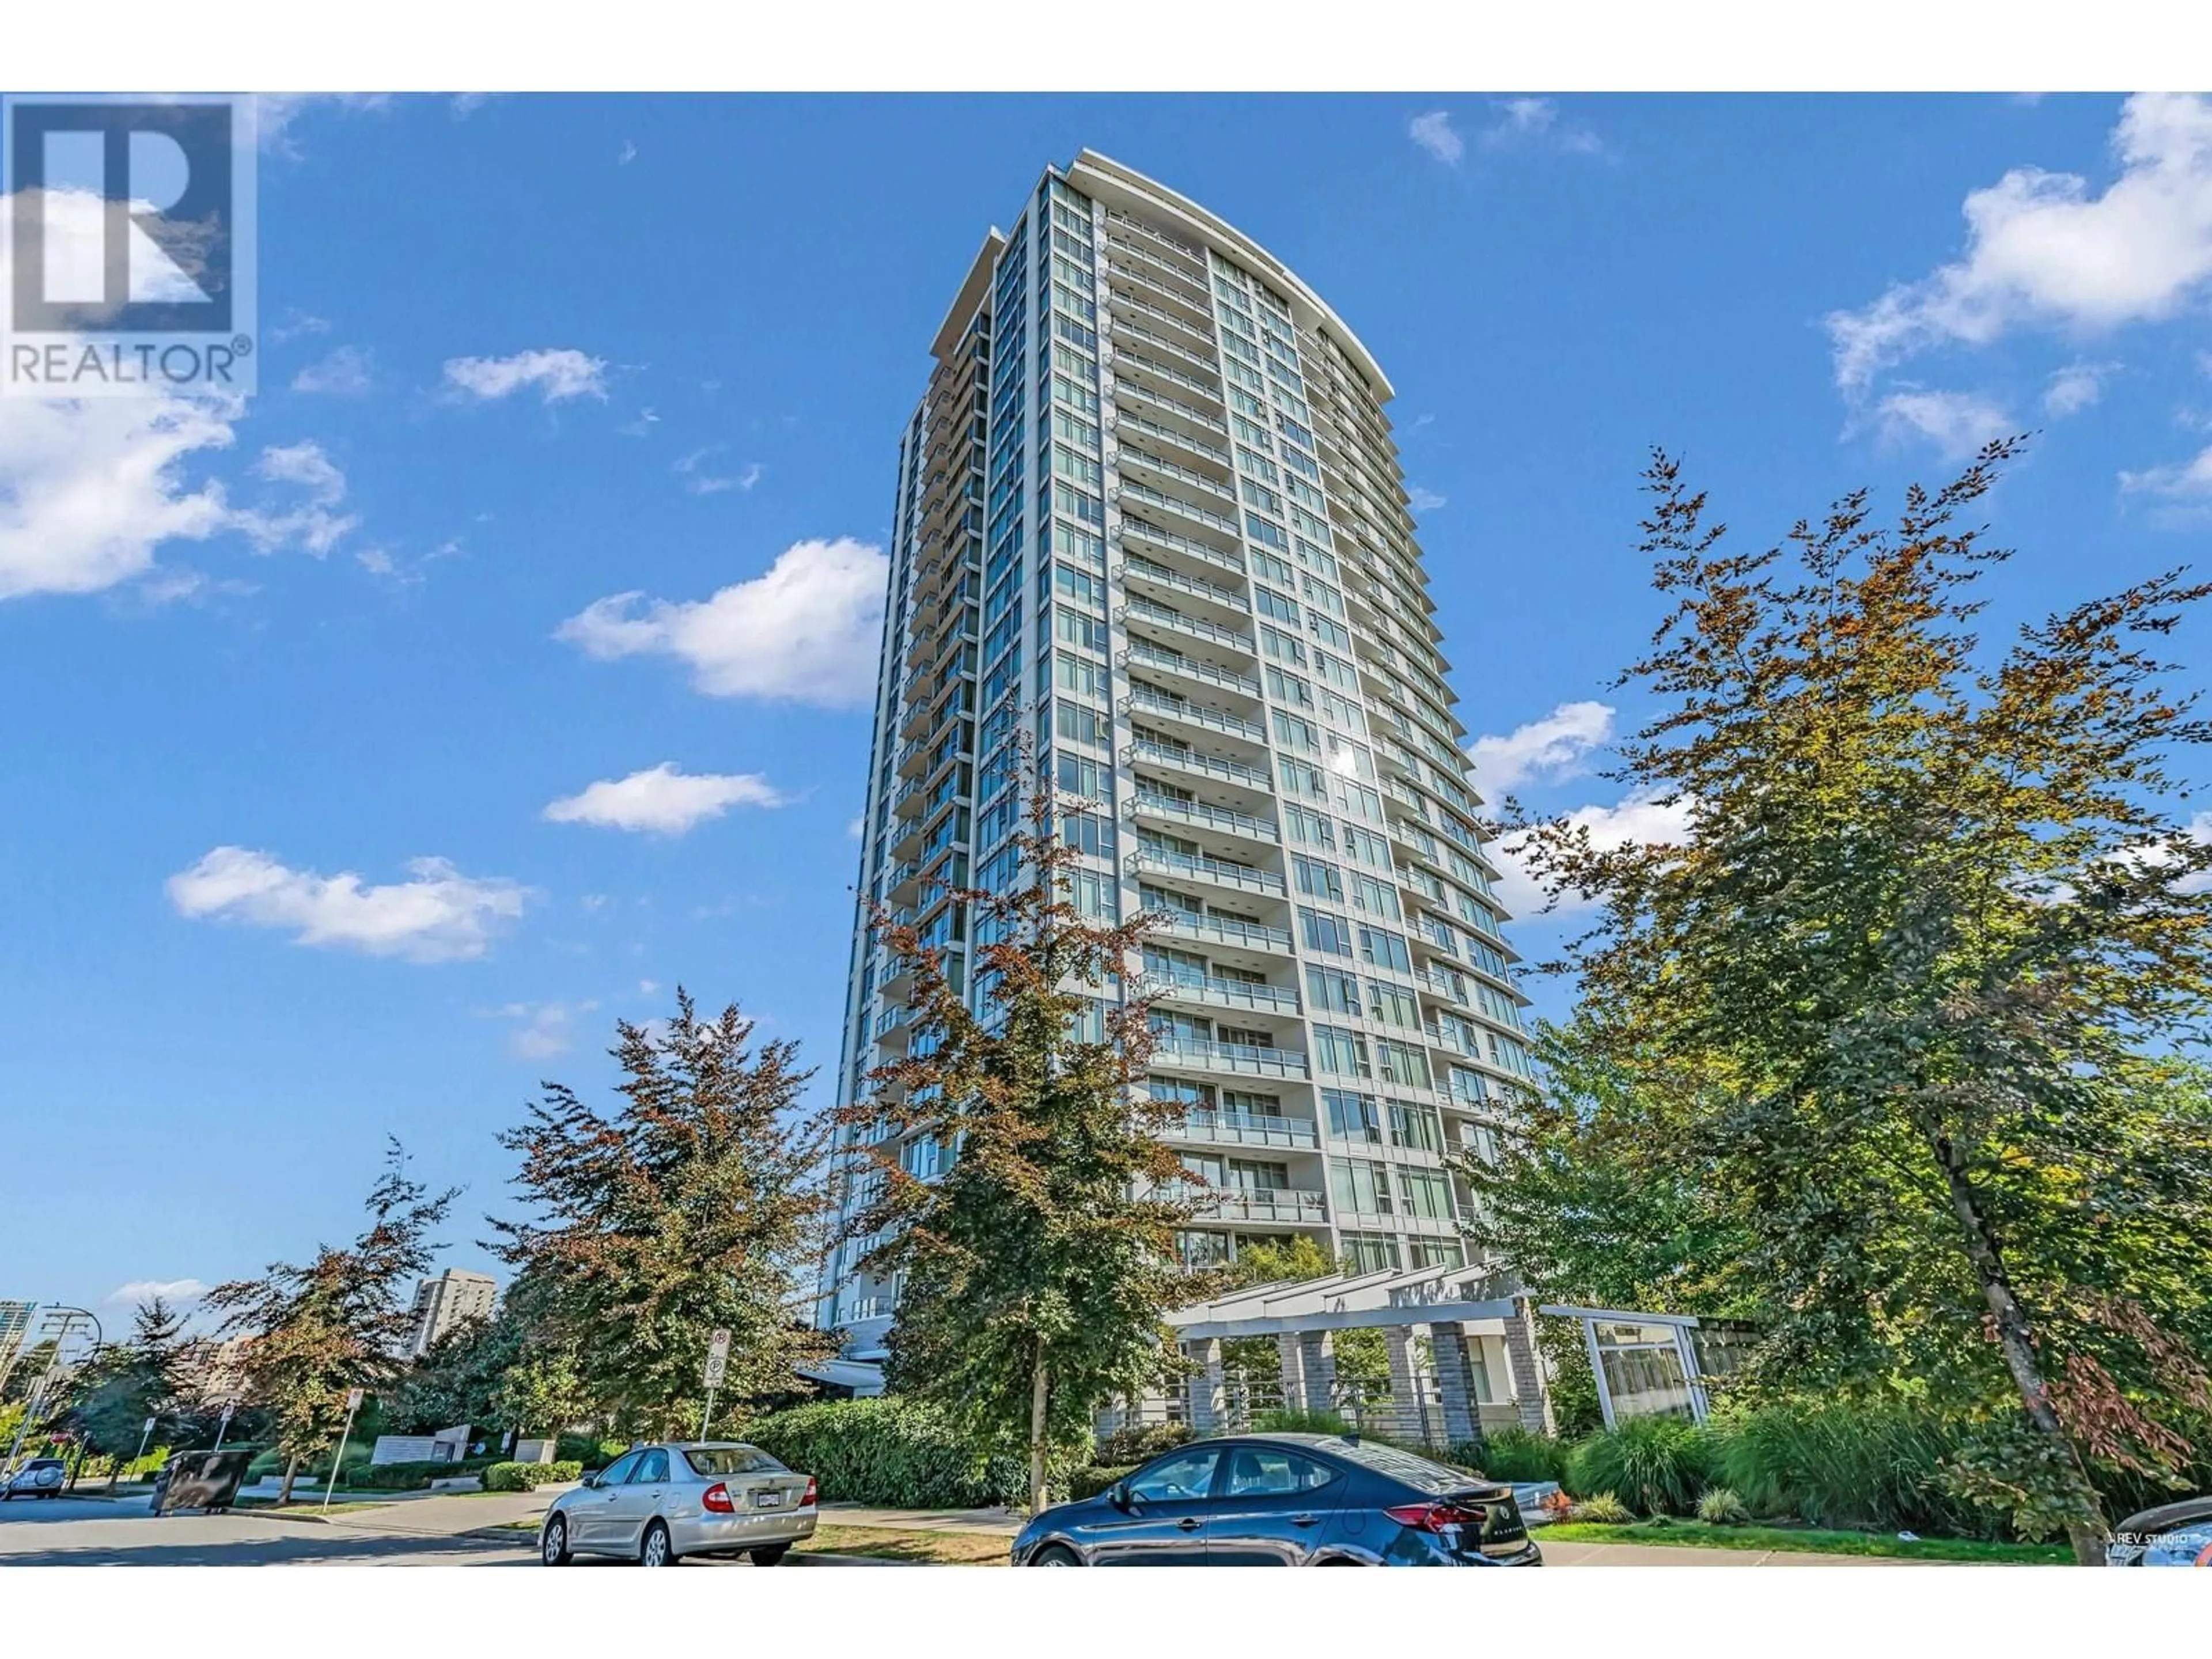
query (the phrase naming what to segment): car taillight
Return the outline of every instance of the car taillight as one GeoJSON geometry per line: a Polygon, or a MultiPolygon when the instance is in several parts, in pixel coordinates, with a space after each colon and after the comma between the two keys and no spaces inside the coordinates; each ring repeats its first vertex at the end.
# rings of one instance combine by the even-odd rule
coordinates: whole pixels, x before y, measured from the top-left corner
{"type": "Polygon", "coordinates": [[[817,1495],[815,1478],[810,1475],[799,1507],[814,1506],[817,1503],[817,1495]]]}
{"type": "Polygon", "coordinates": [[[734,1514],[734,1505],[725,1484],[717,1483],[708,1487],[701,1496],[702,1508],[709,1512],[721,1514],[734,1514]]]}
{"type": "Polygon", "coordinates": [[[1408,1528],[1437,1534],[1450,1528],[1471,1528],[1480,1529],[1487,1516],[1480,1507],[1468,1508],[1449,1503],[1440,1502],[1387,1508],[1384,1514],[1408,1528]]]}

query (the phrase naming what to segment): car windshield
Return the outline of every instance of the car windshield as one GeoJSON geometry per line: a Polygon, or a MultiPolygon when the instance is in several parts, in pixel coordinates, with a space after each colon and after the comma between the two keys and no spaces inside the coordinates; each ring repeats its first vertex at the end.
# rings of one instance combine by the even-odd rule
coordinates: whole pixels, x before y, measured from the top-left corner
{"type": "Polygon", "coordinates": [[[685,1449],[683,1455],[698,1474],[714,1476],[782,1472],[786,1467],[760,1449],[749,1444],[685,1449]]]}
{"type": "Polygon", "coordinates": [[[1465,1490],[1477,1480],[1470,1474],[1395,1448],[1368,1441],[1330,1443],[1329,1451],[1423,1492],[1438,1494],[1465,1490]]]}

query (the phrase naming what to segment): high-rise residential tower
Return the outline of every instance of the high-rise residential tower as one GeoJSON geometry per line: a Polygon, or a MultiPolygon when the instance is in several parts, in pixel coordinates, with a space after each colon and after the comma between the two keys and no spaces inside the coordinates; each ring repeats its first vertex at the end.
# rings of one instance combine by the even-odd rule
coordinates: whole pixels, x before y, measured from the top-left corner
{"type": "MultiPolygon", "coordinates": [[[[1082,854],[1076,900],[1096,917],[1164,915],[1142,964],[1157,1033],[1148,1087],[1188,1107],[1176,1139],[1220,1201],[1181,1242],[1192,1264],[1224,1261],[1251,1240],[1306,1233],[1363,1271],[1459,1263],[1464,1203],[1444,1157],[1481,1139],[1504,1079],[1528,1072],[1516,986],[1419,549],[1384,407],[1393,391],[1380,366],[1325,301],[1273,256],[1204,207],[1089,150],[1047,174],[1006,232],[986,236],[932,345],[935,369],[900,443],[890,581],[838,1097],[850,1101],[908,1041],[908,985],[867,931],[870,901],[914,921],[962,973],[972,924],[945,888],[1011,882],[1022,791],[1014,761],[1018,732],[1066,797],[1060,832],[1082,854]]],[[[848,1360],[876,1357],[897,1289],[852,1273],[856,1241],[826,1273],[820,1317],[843,1332],[848,1360]]],[[[941,1152],[927,1135],[900,1150],[907,1167],[927,1175],[941,1152]]]]}
{"type": "Polygon", "coordinates": [[[421,1358],[442,1337],[465,1323],[490,1318],[496,1297],[496,1282],[488,1276],[465,1270],[447,1268],[437,1279],[419,1280],[413,1307],[414,1329],[409,1349],[411,1357],[421,1358]]]}

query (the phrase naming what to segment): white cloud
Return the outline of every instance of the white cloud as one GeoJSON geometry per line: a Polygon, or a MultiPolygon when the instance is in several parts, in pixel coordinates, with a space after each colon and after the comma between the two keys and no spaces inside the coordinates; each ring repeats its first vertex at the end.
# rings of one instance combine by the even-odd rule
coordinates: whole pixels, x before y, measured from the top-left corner
{"type": "Polygon", "coordinates": [[[1429,512],[1445,507],[1448,498],[1440,494],[1417,484],[1410,484],[1407,490],[1409,507],[1417,512],[1429,512]]]}
{"type": "Polygon", "coordinates": [[[535,388],[547,404],[584,395],[605,399],[605,361],[574,349],[536,349],[501,358],[469,357],[449,359],[443,365],[444,380],[459,392],[485,400],[501,399],[526,388],[535,388]]]}
{"type": "Polygon", "coordinates": [[[634,141],[626,139],[616,157],[617,166],[628,166],[636,159],[638,149],[634,141]]]}
{"type": "Polygon", "coordinates": [[[855,815],[848,820],[846,828],[847,838],[859,842],[865,837],[865,815],[855,815]]]}
{"type": "Polygon", "coordinates": [[[346,477],[316,442],[306,441],[292,445],[264,448],[253,470],[255,477],[304,489],[309,496],[307,504],[276,512],[263,508],[241,509],[231,514],[231,525],[246,537],[257,552],[269,553],[295,544],[319,558],[360,524],[359,516],[333,511],[348,493],[346,477]]]}
{"type": "Polygon", "coordinates": [[[1972,455],[1990,441],[2019,430],[2009,416],[1992,400],[1978,393],[1917,390],[1892,393],[1881,401],[1877,410],[1884,436],[1897,442],[1917,437],[1932,442],[1945,457],[1956,459],[1972,455]]]}
{"type": "Polygon", "coordinates": [[[497,1011],[497,1017],[518,1024],[507,1040],[508,1052],[517,1059],[534,1060],[549,1058],[568,1051],[572,1047],[570,1027],[576,1016],[594,1012],[599,1006],[595,999],[574,1004],[558,1003],[508,1003],[497,1011]]]}
{"type": "Polygon", "coordinates": [[[389,94],[320,93],[254,94],[257,143],[261,149],[296,160],[301,155],[292,130],[299,117],[311,107],[328,107],[349,112],[380,112],[390,107],[389,94]]]}
{"type": "Polygon", "coordinates": [[[635,591],[603,598],[561,625],[555,635],[604,660],[647,653],[673,656],[690,665],[695,687],[708,695],[757,697],[842,707],[861,705],[872,697],[889,562],[878,548],[850,538],[795,543],[761,576],[724,587],[703,601],[647,600],[635,591]]]}
{"type": "Polygon", "coordinates": [[[1495,101],[1501,118],[1479,136],[1486,148],[1540,147],[1554,149],[1571,154],[1598,155],[1606,152],[1603,143],[1592,130],[1560,120],[1558,106],[1552,99],[1520,97],[1495,101]]]}
{"type": "Polygon", "coordinates": [[[652,995],[657,994],[660,988],[658,981],[648,978],[639,980],[637,986],[638,993],[642,995],[652,995]]]}
{"type": "Polygon", "coordinates": [[[283,319],[264,331],[270,343],[282,343],[302,336],[326,334],[332,325],[329,320],[294,307],[289,307],[283,319]]]}
{"type": "Polygon", "coordinates": [[[1414,117],[1409,123],[1408,134],[1411,139],[1441,162],[1455,165],[1462,157],[1465,150],[1464,140],[1452,127],[1449,112],[1439,109],[1414,117]]]}
{"type": "Polygon", "coordinates": [[[198,1300],[205,1295],[210,1287],[198,1278],[187,1277],[167,1281],[143,1279],[125,1283],[110,1292],[104,1301],[109,1304],[134,1306],[158,1297],[173,1304],[198,1300]]]}
{"type": "Polygon", "coordinates": [[[1966,198],[1966,245],[1963,257],[1916,282],[1894,285],[1870,307],[1828,317],[1838,383],[1850,392],[1863,392],[1881,371],[1919,352],[1948,343],[1986,344],[2014,326],[2039,325],[2093,331],[2176,315],[2212,281],[2212,100],[2196,94],[2140,94],[2126,100],[2111,140],[2120,164],[2120,176],[2099,195],[2081,176],[2022,167],[1966,198]]]}
{"type": "Polygon", "coordinates": [[[1543,719],[1523,725],[1505,736],[1480,736],[1467,746],[1474,763],[1476,786],[1487,794],[1498,795],[1529,781],[1557,781],[1580,774],[1589,754],[1612,737],[1614,709],[1601,702],[1585,701],[1559,705],[1543,719]]]}
{"type": "Polygon", "coordinates": [[[0,398],[0,599],[39,592],[82,593],[103,590],[149,571],[157,546],[170,539],[204,540],[230,526],[233,518],[218,483],[186,486],[179,463],[200,452],[229,447],[235,437],[229,417],[213,405],[172,398],[116,398],[68,402],[0,398]]]}
{"type": "MultiPolygon", "coordinates": [[[[1609,849],[1629,844],[1682,845],[1691,838],[1692,804],[1686,797],[1663,805],[1651,791],[1638,791],[1611,806],[1590,805],[1566,815],[1569,824],[1587,829],[1596,848],[1609,849]]],[[[1510,838],[1492,848],[1503,878],[1498,884],[1497,893],[1512,915],[1528,917],[1542,911],[1546,902],[1542,890],[1524,856],[1513,851],[1518,842],[1510,838]]],[[[1562,894],[1550,915],[1561,915],[1588,909],[1595,903],[1589,896],[1571,891],[1562,894]]]]}
{"type": "Polygon", "coordinates": [[[166,889],[178,913],[190,919],[209,918],[292,931],[296,944],[355,949],[368,955],[428,962],[481,957],[498,928],[520,917],[532,895],[510,880],[468,878],[443,858],[422,858],[409,861],[407,881],[370,886],[351,872],[331,877],[289,868],[265,853],[227,845],[213,849],[192,866],[170,878],[166,889]]]}
{"type": "Polygon", "coordinates": [[[344,396],[364,396],[373,386],[372,355],[362,349],[349,345],[337,347],[323,359],[300,370],[290,383],[293,390],[306,393],[344,396]]]}
{"type": "Polygon", "coordinates": [[[684,478],[684,488],[691,494],[704,495],[717,494],[733,489],[750,492],[765,471],[761,463],[748,463],[732,473],[711,473],[704,470],[703,462],[723,449],[724,446],[714,445],[691,451],[677,460],[672,469],[684,478]]]}
{"type": "MultiPolygon", "coordinates": [[[[2176,890],[2186,894],[2212,892],[2212,869],[2193,872],[2174,884],[2176,890]]],[[[2200,843],[2212,843],[2212,811],[2196,813],[2186,831],[2190,839],[2200,843]]]]}
{"type": "Polygon", "coordinates": [[[2063,418],[2093,406],[2100,400],[2105,381],[2120,368],[2118,363],[2076,362],[2051,374],[2042,398],[2045,412],[2054,418],[2063,418]]]}
{"type": "Polygon", "coordinates": [[[597,781],[577,794],[553,801],[544,809],[543,817],[555,823],[575,823],[631,830],[680,836],[701,822],[722,816],[733,806],[777,807],[791,800],[760,775],[686,775],[669,761],[618,779],[597,781]]]}
{"type": "Polygon", "coordinates": [[[2187,462],[2151,467],[2140,471],[2123,471],[2118,477],[2123,492],[2158,496],[2180,501],[2212,498],[2212,447],[2207,447],[2187,462]]]}

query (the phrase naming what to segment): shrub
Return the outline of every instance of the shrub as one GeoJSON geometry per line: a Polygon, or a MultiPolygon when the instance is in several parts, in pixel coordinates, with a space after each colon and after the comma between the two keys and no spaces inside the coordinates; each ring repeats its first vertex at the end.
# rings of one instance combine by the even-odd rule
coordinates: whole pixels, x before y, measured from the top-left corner
{"type": "Polygon", "coordinates": [[[1094,1463],[1103,1466],[1139,1465],[1177,1447],[1194,1437],[1189,1425],[1176,1422],[1115,1430],[1097,1443],[1093,1455],[1094,1463]]]}
{"type": "Polygon", "coordinates": [[[1771,1516],[1791,1515],[1817,1526],[1916,1530],[1932,1535],[1993,1537],[2001,1528],[2000,1516],[1956,1495],[1945,1482],[1944,1468],[1967,1444],[1969,1429],[1905,1402],[1798,1401],[1784,1401],[1731,1413],[1722,1427],[1715,1478],[1735,1490],[1754,1514],[1771,1516]]]}
{"type": "Polygon", "coordinates": [[[1343,1436],[1354,1432],[1347,1419],[1335,1412],[1324,1410],[1275,1409],[1255,1413],[1250,1425],[1254,1432],[1303,1433],[1343,1436]]]}
{"type": "Polygon", "coordinates": [[[1594,1435],[1577,1444],[1568,1455],[1565,1485],[1579,1497],[1608,1492],[1645,1514],[1688,1514],[1711,1479],[1714,1457],[1711,1436],[1692,1423],[1672,1417],[1647,1416],[1628,1419],[1614,1430],[1594,1435]]]}
{"type": "Polygon", "coordinates": [[[1606,1492],[1597,1493],[1576,1504],[1572,1517],[1578,1521],[1603,1525],[1619,1525],[1630,1523],[1635,1518],[1629,1508],[1613,1492],[1606,1492]]]}
{"type": "Polygon", "coordinates": [[[1698,1499],[1695,1513],[1699,1520],[1716,1526],[1734,1526],[1747,1523],[1752,1518],[1749,1510],[1733,1489],[1723,1486],[1710,1489],[1698,1499]]]}
{"type": "Polygon", "coordinates": [[[1074,1472],[1067,1482],[1066,1501],[1077,1501],[1095,1496],[1134,1472],[1138,1465],[1115,1466],[1098,1465],[1074,1472]]]}
{"type": "Polygon", "coordinates": [[[488,1492],[531,1491],[542,1485],[556,1484],[579,1480],[583,1471],[579,1462],[574,1461],[542,1464],[507,1462],[491,1464],[482,1472],[483,1488],[488,1492]]]}
{"type": "Polygon", "coordinates": [[[1488,1433],[1486,1445],[1453,1449],[1455,1460],[1471,1462],[1491,1479],[1518,1482],[1563,1481],[1570,1448],[1553,1438],[1518,1427],[1506,1427],[1488,1433]],[[1468,1455],[1464,1458],[1458,1457],[1462,1449],[1468,1455]]]}
{"type": "Polygon", "coordinates": [[[562,1432],[556,1437],[555,1458],[561,1462],[574,1461],[586,1470],[594,1470],[605,1467],[629,1449],[626,1442],[570,1432],[562,1432]]]}
{"type": "MultiPolygon", "coordinates": [[[[904,1508],[975,1507],[1026,1502],[1027,1463],[1018,1449],[978,1446],[960,1435],[940,1409],[920,1401],[889,1395],[873,1398],[816,1401],[765,1417],[750,1425],[746,1438],[792,1468],[816,1476],[823,1499],[904,1508]]],[[[1053,1484],[1062,1490],[1072,1470],[1063,1471],[1053,1484]]]]}

